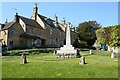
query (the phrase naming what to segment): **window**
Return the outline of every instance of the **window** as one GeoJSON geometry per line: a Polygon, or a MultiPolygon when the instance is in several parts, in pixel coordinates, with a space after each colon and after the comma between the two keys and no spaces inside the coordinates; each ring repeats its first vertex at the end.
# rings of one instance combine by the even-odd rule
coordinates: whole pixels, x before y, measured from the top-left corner
{"type": "Polygon", "coordinates": [[[60,46],[64,45],[62,44],[62,40],[60,40],[60,46]]]}
{"type": "Polygon", "coordinates": [[[18,27],[22,27],[19,25],[18,23],[18,27]]]}
{"type": "Polygon", "coordinates": [[[14,31],[15,30],[11,29],[9,31],[9,36],[7,36],[12,38],[14,35],[14,31]]]}
{"type": "Polygon", "coordinates": [[[58,43],[58,39],[56,37],[55,42],[56,47],[58,43]]]}
{"type": "Polygon", "coordinates": [[[13,47],[13,41],[10,41],[9,43],[9,47],[8,45],[9,49],[13,49],[14,45],[13,47]]]}
{"type": "Polygon", "coordinates": [[[52,36],[52,29],[50,29],[50,33],[52,36]]]}
{"type": "Polygon", "coordinates": [[[60,30],[60,38],[62,36],[62,32],[60,30]]]}
{"type": "Polygon", "coordinates": [[[52,45],[52,40],[51,38],[49,44],[52,45]]]}
{"type": "Polygon", "coordinates": [[[11,35],[15,34],[14,33],[12,29],[11,31],[11,35]]]}
{"type": "Polygon", "coordinates": [[[38,36],[40,36],[40,30],[38,30],[37,33],[38,36]]]}
{"type": "Polygon", "coordinates": [[[33,28],[30,28],[29,31],[30,34],[33,34],[33,28]]]}

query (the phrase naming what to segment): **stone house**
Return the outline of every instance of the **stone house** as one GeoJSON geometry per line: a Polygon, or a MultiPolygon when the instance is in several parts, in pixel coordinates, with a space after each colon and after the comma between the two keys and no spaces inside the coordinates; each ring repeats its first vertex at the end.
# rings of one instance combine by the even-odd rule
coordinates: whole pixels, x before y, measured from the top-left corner
{"type": "MultiPolygon", "coordinates": [[[[38,14],[38,8],[36,3],[35,2],[33,10],[33,14],[32,14],[31,18],[27,18],[19,15],[18,14],[17,12],[15,16],[14,15],[14,20],[11,22],[7,22],[7,20],[4,24],[0,24],[1,26],[0,35],[1,33],[0,38],[0,43],[1,41],[2,45],[6,45],[8,49],[19,48],[24,48],[41,47],[59,47],[64,45],[65,37],[65,25],[66,27],[65,19],[62,20],[62,23],[60,23],[58,22],[58,18],[55,14],[54,20],[51,19],[47,17],[40,14],[38,14]]],[[[77,36],[76,35],[75,29],[72,29],[71,32],[72,44],[77,36]]]]}
{"type": "Polygon", "coordinates": [[[0,38],[2,38],[2,44],[7,46],[9,48],[7,49],[18,48],[24,48],[22,47],[26,48],[39,47],[40,47],[42,39],[43,39],[43,35],[40,35],[40,31],[42,34],[44,31],[40,25],[35,21],[31,19],[26,18],[18,15],[17,13],[14,18],[14,21],[12,22],[7,23],[7,22],[1,26],[2,28],[0,32],[1,32],[1,36],[0,38]]]}

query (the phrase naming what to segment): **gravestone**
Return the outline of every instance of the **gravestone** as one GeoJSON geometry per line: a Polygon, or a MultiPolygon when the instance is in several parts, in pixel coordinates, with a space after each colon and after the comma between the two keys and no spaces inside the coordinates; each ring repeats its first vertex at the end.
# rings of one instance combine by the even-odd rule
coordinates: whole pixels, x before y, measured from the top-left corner
{"type": "Polygon", "coordinates": [[[25,52],[24,54],[23,52],[21,56],[22,60],[22,64],[23,64],[27,63],[27,60],[25,52]]]}
{"type": "Polygon", "coordinates": [[[66,56],[70,55],[68,56],[71,57],[77,57],[77,51],[71,44],[71,37],[70,33],[71,29],[70,30],[71,26],[71,23],[68,22],[66,28],[66,46],[65,44],[62,48],[61,46],[59,51],[58,49],[56,55],[59,54],[63,55],[64,54],[68,54],[66,56]]]}
{"type": "Polygon", "coordinates": [[[58,51],[54,50],[53,54],[56,54],[57,52],[58,51]]]}
{"type": "Polygon", "coordinates": [[[116,53],[114,52],[111,53],[111,58],[115,58],[116,57],[116,53]]]}
{"type": "Polygon", "coordinates": [[[80,59],[79,65],[80,64],[84,65],[85,63],[85,57],[83,55],[80,59]]]}
{"type": "Polygon", "coordinates": [[[91,48],[89,54],[92,55],[93,54],[93,50],[91,48]]]}
{"type": "Polygon", "coordinates": [[[80,49],[77,49],[77,58],[80,58],[81,57],[80,53],[80,49]]]}

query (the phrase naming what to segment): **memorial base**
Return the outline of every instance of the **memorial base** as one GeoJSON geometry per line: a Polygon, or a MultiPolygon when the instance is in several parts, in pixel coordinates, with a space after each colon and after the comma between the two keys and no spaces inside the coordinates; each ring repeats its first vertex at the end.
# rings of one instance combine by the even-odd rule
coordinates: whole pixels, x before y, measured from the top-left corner
{"type": "Polygon", "coordinates": [[[68,59],[70,57],[77,57],[77,50],[75,49],[74,48],[72,45],[64,45],[64,46],[59,49],[61,50],[57,50],[57,55],[56,53],[57,57],[63,57],[61,56],[66,57],[67,55],[68,59]]]}

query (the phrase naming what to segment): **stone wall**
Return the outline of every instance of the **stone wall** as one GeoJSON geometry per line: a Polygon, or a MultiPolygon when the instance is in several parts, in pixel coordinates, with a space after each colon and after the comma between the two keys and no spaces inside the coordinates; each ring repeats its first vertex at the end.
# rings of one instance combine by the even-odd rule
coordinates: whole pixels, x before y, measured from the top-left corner
{"type": "Polygon", "coordinates": [[[13,42],[13,48],[19,48],[23,46],[21,45],[25,45],[24,44],[20,42],[20,34],[24,32],[24,31],[20,24],[19,23],[15,23],[13,26],[8,29],[8,41],[7,39],[8,43],[8,45],[7,45],[9,49],[10,47],[10,42],[13,42]],[[11,32],[13,29],[13,34],[11,34],[11,32]]]}
{"type": "Polygon", "coordinates": [[[64,44],[65,34],[64,32],[57,28],[48,26],[45,26],[45,36],[46,44],[45,42],[46,46],[44,47],[60,47],[61,43],[63,45],[64,44]],[[51,45],[50,46],[50,41],[52,41],[51,45]],[[52,32],[51,33],[51,31],[52,31],[52,32]],[[61,42],[60,43],[60,41],[61,41],[61,42]]]}

